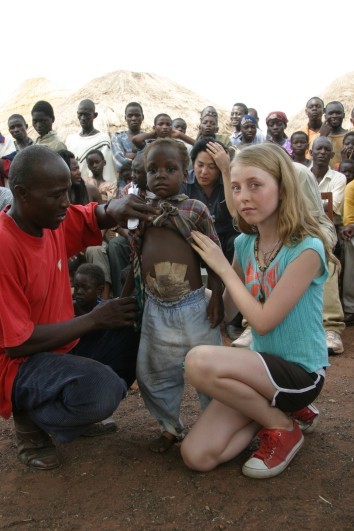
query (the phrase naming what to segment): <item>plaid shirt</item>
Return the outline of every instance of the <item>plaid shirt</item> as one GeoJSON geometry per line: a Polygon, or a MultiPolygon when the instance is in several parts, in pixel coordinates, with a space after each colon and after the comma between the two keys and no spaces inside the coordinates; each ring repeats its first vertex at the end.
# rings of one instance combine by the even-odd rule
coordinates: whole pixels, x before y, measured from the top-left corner
{"type": "Polygon", "coordinates": [[[197,230],[210,238],[216,243],[220,245],[219,239],[214,226],[208,208],[200,200],[190,199],[184,194],[179,194],[166,199],[161,199],[156,196],[147,202],[162,210],[161,214],[154,218],[152,225],[158,227],[166,227],[179,232],[190,244],[194,242],[191,236],[191,230],[197,230]]]}
{"type": "MultiPolygon", "coordinates": [[[[214,227],[208,208],[200,201],[188,198],[185,194],[178,194],[165,199],[162,199],[149,192],[147,194],[147,203],[162,210],[162,213],[155,217],[150,224],[156,227],[162,227],[169,228],[180,233],[190,244],[194,242],[191,235],[191,230],[198,230],[209,237],[220,246],[220,242],[214,227]]],[[[136,328],[139,329],[141,324],[140,320],[142,315],[145,299],[145,289],[141,271],[141,253],[143,240],[144,228],[149,225],[142,224],[135,230],[129,231],[128,238],[132,251],[136,300],[138,306],[139,318],[136,324],[136,328]]]]}

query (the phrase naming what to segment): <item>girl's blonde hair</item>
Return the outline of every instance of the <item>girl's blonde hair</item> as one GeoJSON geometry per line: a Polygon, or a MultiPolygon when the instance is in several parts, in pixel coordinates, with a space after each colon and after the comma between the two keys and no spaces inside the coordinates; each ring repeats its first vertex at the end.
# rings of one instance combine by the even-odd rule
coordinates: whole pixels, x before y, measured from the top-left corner
{"type": "MultiPolygon", "coordinates": [[[[303,193],[299,184],[295,168],[287,153],[277,144],[265,143],[246,147],[238,153],[231,165],[231,169],[236,164],[260,168],[273,176],[278,183],[279,189],[278,233],[283,245],[290,246],[303,239],[307,236],[317,237],[323,242],[327,259],[338,265],[338,261],[333,254],[330,246],[321,230],[319,223],[312,215],[308,209],[303,197],[303,193]]],[[[253,234],[256,230],[247,223],[237,211],[236,216],[236,223],[242,233],[253,234]]]]}

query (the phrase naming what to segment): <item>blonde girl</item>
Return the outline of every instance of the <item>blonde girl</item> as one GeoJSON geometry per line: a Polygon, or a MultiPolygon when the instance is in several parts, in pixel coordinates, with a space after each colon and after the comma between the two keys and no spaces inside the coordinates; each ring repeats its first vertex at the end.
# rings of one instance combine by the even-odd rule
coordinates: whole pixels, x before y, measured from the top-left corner
{"type": "Polygon", "coordinates": [[[250,349],[236,349],[229,347],[197,346],[187,354],[185,365],[187,378],[197,389],[214,398],[185,439],[180,449],[187,467],[205,472],[233,458],[246,448],[258,431],[259,447],[242,467],[243,475],[255,478],[266,478],[275,476],[282,472],[300,449],[304,441],[301,428],[310,427],[306,420],[311,419],[311,403],[319,394],[323,386],[328,359],[325,335],[322,323],[323,285],[328,275],[327,262],[334,259],[317,222],[307,209],[292,162],[282,148],[273,144],[263,144],[244,148],[237,156],[231,166],[231,184],[237,224],[243,233],[235,241],[235,258],[231,266],[211,239],[198,232],[193,232],[194,248],[201,257],[221,278],[225,286],[224,301],[227,322],[240,310],[252,327],[253,339],[250,349]]]}

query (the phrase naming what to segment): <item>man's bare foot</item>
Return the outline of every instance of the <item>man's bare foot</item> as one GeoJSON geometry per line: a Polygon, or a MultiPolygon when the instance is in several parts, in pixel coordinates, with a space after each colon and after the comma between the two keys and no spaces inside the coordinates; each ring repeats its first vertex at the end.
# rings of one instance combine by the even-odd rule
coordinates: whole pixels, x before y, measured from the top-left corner
{"type": "Polygon", "coordinates": [[[161,434],[159,438],[152,442],[149,446],[150,450],[156,453],[164,453],[169,450],[169,449],[172,445],[178,441],[178,438],[174,435],[166,431],[161,434]]]}

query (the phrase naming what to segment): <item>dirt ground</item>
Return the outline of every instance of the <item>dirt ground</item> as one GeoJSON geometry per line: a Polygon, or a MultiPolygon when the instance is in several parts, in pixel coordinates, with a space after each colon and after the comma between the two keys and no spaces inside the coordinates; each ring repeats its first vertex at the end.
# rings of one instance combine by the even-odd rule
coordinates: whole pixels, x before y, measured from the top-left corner
{"type": "MultiPolygon", "coordinates": [[[[326,385],[317,403],[321,413],[321,421],[316,432],[306,437],[305,445],[286,471],[277,478],[266,480],[252,480],[241,475],[241,467],[247,453],[207,474],[189,471],[182,463],[177,444],[165,455],[154,454],[148,448],[148,441],[159,435],[156,423],[148,414],[138,393],[130,393],[114,415],[119,427],[118,433],[95,439],[82,438],[59,448],[63,463],[60,468],[46,472],[31,470],[17,461],[12,421],[0,421],[0,529],[29,530],[185,530],[194,529],[217,530],[231,529],[254,530],[272,529],[333,530],[354,530],[354,326],[344,332],[345,354],[332,359],[326,385]]],[[[199,414],[194,390],[187,386],[183,408],[183,418],[188,428],[193,424],[199,414]]]]}

